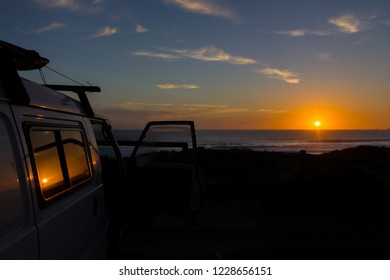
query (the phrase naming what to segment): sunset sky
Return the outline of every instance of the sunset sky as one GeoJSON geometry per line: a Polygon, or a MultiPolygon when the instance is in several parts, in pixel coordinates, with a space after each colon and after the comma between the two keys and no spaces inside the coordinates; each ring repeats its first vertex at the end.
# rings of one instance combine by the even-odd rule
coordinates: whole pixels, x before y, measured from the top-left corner
{"type": "MultiPolygon", "coordinates": [[[[317,120],[321,129],[390,129],[390,1],[382,0],[337,0],[271,0],[57,0],[1,0],[0,5],[0,39],[30,49],[35,49],[43,56],[50,59],[50,67],[84,84],[99,85],[103,92],[91,95],[91,100],[96,111],[107,116],[116,128],[142,128],[148,120],[195,120],[197,128],[206,129],[313,129],[317,120]]],[[[71,83],[47,69],[43,69],[47,83],[71,83]]],[[[42,83],[38,71],[20,73],[26,77],[42,83]]]]}

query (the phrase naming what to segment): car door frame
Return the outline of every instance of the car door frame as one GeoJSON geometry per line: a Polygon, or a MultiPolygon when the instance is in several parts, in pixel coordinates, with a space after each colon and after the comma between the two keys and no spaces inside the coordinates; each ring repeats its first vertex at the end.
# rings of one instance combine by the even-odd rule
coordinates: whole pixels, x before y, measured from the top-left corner
{"type": "MultiPolygon", "coordinates": [[[[170,211],[170,213],[178,216],[190,225],[198,225],[203,222],[204,210],[203,200],[204,198],[204,187],[197,157],[197,146],[195,124],[193,121],[152,121],[147,123],[140,136],[133,150],[128,162],[128,170],[132,168],[136,165],[135,158],[148,132],[152,127],[165,126],[184,126],[189,127],[191,135],[191,144],[193,161],[192,164],[192,174],[190,188],[190,194],[189,211],[183,211],[183,209],[176,209],[176,211],[170,211]]],[[[189,147],[180,142],[171,142],[163,143],[159,142],[155,143],[148,143],[147,145],[158,147],[178,147],[183,149],[187,149],[189,147]]],[[[153,209],[154,213],[148,213],[144,215],[148,222],[156,215],[163,213],[157,210],[157,212],[153,209]]],[[[142,184],[139,186],[132,186],[134,187],[142,188],[142,184]]],[[[149,192],[148,196],[153,196],[153,194],[149,192]]],[[[131,178],[127,181],[131,182],[131,178]]],[[[166,194],[168,197],[169,193],[166,194]]]]}

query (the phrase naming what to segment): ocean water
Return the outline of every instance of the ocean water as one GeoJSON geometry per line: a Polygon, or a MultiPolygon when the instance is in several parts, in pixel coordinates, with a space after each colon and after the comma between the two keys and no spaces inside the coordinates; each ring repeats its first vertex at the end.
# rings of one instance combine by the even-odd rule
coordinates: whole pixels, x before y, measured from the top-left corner
{"type": "MultiPolygon", "coordinates": [[[[308,153],[313,154],[319,154],[336,150],[365,145],[390,147],[390,130],[197,130],[196,133],[198,146],[213,149],[249,149],[257,151],[297,152],[304,150],[308,153]]],[[[113,131],[117,138],[121,140],[137,140],[142,131],[130,130],[113,131]]],[[[164,139],[175,141],[183,140],[182,136],[176,134],[164,139]]]]}
{"type": "Polygon", "coordinates": [[[298,152],[304,149],[307,153],[318,154],[353,147],[364,145],[379,146],[390,146],[390,130],[253,130],[249,131],[200,131],[197,133],[199,145],[210,148],[223,149],[240,149],[244,148],[259,151],[298,152]]]}

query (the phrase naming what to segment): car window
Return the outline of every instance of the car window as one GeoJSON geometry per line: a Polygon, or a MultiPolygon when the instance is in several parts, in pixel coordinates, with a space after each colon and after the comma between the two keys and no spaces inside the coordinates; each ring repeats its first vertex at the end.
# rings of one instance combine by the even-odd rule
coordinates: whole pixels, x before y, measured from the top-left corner
{"type": "Polygon", "coordinates": [[[110,133],[103,123],[99,122],[91,122],[96,139],[99,151],[100,156],[105,156],[112,159],[116,159],[117,155],[114,147],[113,144],[114,139],[112,137],[110,133]]]}
{"type": "Polygon", "coordinates": [[[41,130],[35,131],[31,131],[30,137],[32,145],[34,150],[34,154],[35,164],[37,172],[39,183],[42,195],[45,199],[49,199],[53,196],[66,190],[66,185],[64,179],[59,156],[59,153],[54,131],[41,130]]]}
{"type": "Polygon", "coordinates": [[[64,151],[71,185],[74,186],[86,179],[90,178],[90,172],[86,152],[84,147],[84,143],[81,131],[61,131],[61,136],[63,143],[64,151]]]}
{"type": "Polygon", "coordinates": [[[30,139],[33,152],[34,164],[36,171],[37,180],[39,184],[40,193],[44,201],[48,201],[78,186],[91,178],[91,171],[82,130],[75,128],[33,127],[30,130],[30,139]]]}

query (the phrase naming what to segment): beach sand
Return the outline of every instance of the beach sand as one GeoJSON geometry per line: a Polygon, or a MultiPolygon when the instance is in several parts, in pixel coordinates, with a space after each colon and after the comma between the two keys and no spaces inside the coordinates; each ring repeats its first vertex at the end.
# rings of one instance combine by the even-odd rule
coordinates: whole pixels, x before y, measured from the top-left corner
{"type": "Polygon", "coordinates": [[[358,147],[319,155],[311,155],[303,152],[297,153],[258,152],[247,150],[211,150],[203,149],[199,151],[199,160],[204,174],[205,190],[205,220],[202,225],[195,227],[187,225],[175,216],[163,214],[154,219],[147,229],[137,230],[126,236],[119,242],[115,259],[126,259],[336,259],[390,259],[390,149],[379,147],[358,147]]]}

